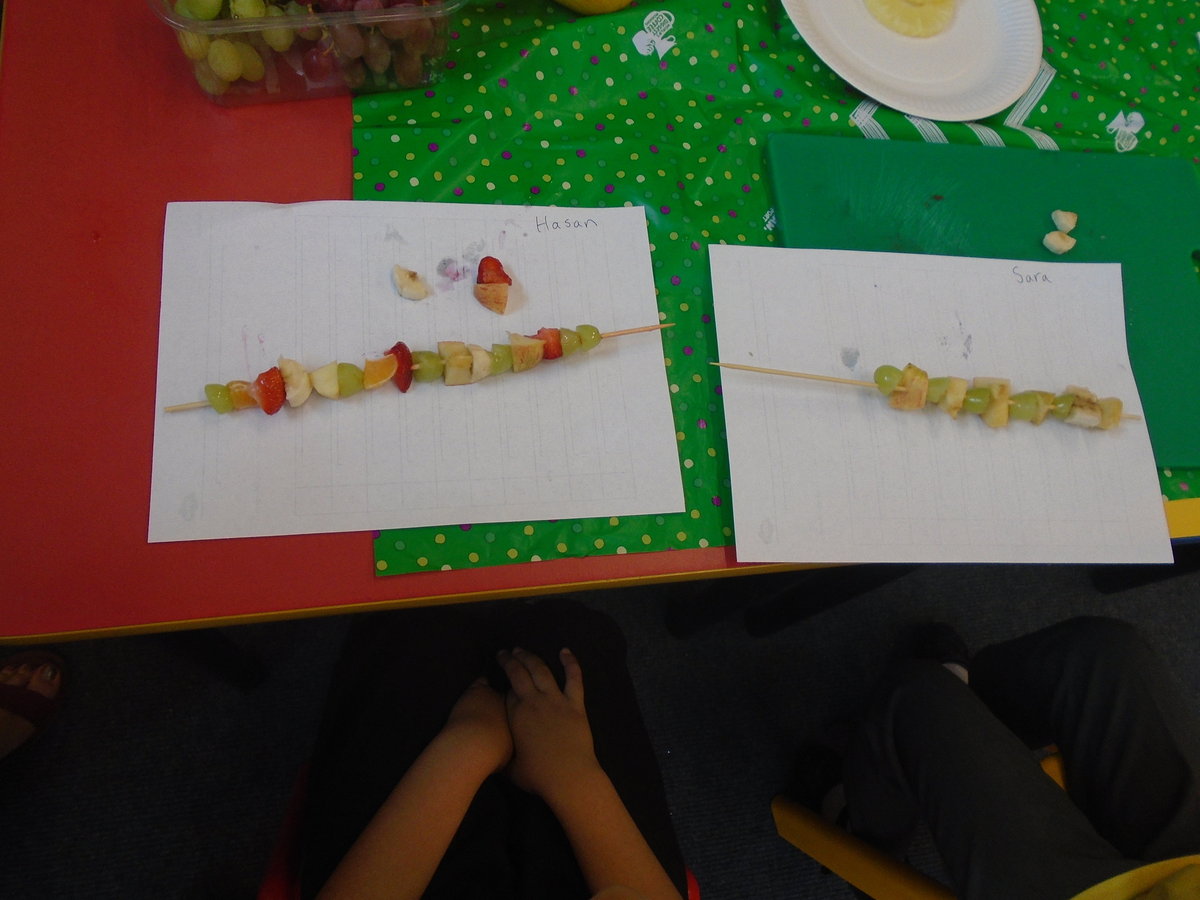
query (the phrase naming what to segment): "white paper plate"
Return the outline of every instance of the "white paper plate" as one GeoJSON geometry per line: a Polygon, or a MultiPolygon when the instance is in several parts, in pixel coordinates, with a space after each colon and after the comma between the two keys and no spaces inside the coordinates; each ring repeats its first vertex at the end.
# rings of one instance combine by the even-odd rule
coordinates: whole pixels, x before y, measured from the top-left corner
{"type": "Polygon", "coordinates": [[[1014,103],[1031,84],[1038,71],[1042,49],[1041,25],[1034,0],[960,0],[953,23],[941,34],[927,38],[909,38],[887,29],[869,13],[863,0],[781,0],[803,39],[826,64],[853,86],[884,105],[912,115],[945,121],[968,121],[991,115],[1014,103]]]}

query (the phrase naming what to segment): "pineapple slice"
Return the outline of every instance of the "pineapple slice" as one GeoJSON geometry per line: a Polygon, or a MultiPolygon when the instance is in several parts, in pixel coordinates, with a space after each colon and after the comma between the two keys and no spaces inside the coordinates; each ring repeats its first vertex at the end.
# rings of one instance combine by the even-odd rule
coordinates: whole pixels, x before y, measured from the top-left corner
{"type": "Polygon", "coordinates": [[[926,402],[929,382],[928,374],[923,370],[910,363],[903,369],[900,381],[894,390],[888,395],[889,403],[894,409],[909,411],[923,408],[926,402]]]}
{"type": "Polygon", "coordinates": [[[1011,395],[1011,383],[1008,379],[988,377],[976,377],[973,382],[973,388],[987,388],[991,393],[992,398],[981,417],[989,427],[998,428],[1006,426],[1009,420],[1009,399],[1011,395]]]}
{"type": "Polygon", "coordinates": [[[947,389],[938,402],[938,407],[956,419],[959,412],[962,408],[968,386],[967,380],[961,377],[951,376],[948,379],[947,389]]]}
{"type": "Polygon", "coordinates": [[[873,17],[890,30],[909,37],[924,38],[939,34],[949,26],[955,15],[957,0],[865,0],[866,6],[873,17]]]}

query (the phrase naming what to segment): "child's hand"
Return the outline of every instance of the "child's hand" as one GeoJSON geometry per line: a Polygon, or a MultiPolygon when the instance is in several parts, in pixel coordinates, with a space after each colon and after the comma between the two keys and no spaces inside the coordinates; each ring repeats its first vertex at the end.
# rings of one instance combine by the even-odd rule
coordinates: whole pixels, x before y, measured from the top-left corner
{"type": "Polygon", "coordinates": [[[515,784],[548,800],[558,791],[573,784],[581,772],[598,770],[599,766],[594,751],[592,737],[585,710],[582,674],[578,661],[568,649],[561,650],[560,657],[566,677],[564,690],[560,690],[550,669],[538,656],[520,649],[499,652],[498,659],[510,681],[511,689],[507,696],[508,720],[515,750],[508,771],[515,784]]]}
{"type": "Polygon", "coordinates": [[[504,697],[489,686],[485,678],[481,677],[469,686],[452,708],[442,734],[458,740],[466,752],[479,755],[480,761],[489,766],[488,771],[494,772],[504,768],[513,757],[513,741],[509,728],[504,697]]]}

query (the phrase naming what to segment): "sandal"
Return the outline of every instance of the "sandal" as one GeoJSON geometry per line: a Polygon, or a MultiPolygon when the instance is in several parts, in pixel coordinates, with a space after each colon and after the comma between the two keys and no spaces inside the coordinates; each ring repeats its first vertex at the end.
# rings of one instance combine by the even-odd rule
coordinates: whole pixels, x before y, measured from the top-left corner
{"type": "Polygon", "coordinates": [[[62,703],[65,691],[65,662],[56,653],[40,650],[21,651],[0,661],[0,670],[8,676],[24,667],[30,669],[30,679],[47,666],[56,667],[40,677],[57,679],[57,689],[51,697],[30,688],[24,684],[0,683],[0,712],[7,712],[8,716],[0,717],[0,759],[17,749],[42,730],[47,720],[58,711],[62,703]]]}

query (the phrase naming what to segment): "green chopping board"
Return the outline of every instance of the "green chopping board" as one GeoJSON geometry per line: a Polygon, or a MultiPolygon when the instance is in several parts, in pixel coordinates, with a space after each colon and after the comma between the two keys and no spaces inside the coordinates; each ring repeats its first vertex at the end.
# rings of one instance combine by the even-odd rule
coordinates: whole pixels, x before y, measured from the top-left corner
{"type": "Polygon", "coordinates": [[[1182,159],[860,139],[786,133],[769,135],[767,157],[781,242],[788,247],[901,252],[1043,261],[1118,262],[1122,265],[1128,348],[1158,467],[1200,466],[1200,392],[1193,383],[1200,360],[1200,277],[1193,254],[1200,248],[1200,185],[1190,163],[1182,159]],[[1041,237],[1053,228],[1049,215],[1055,208],[1078,212],[1077,245],[1063,257],[1055,256],[1042,246],[1041,237]]]}

